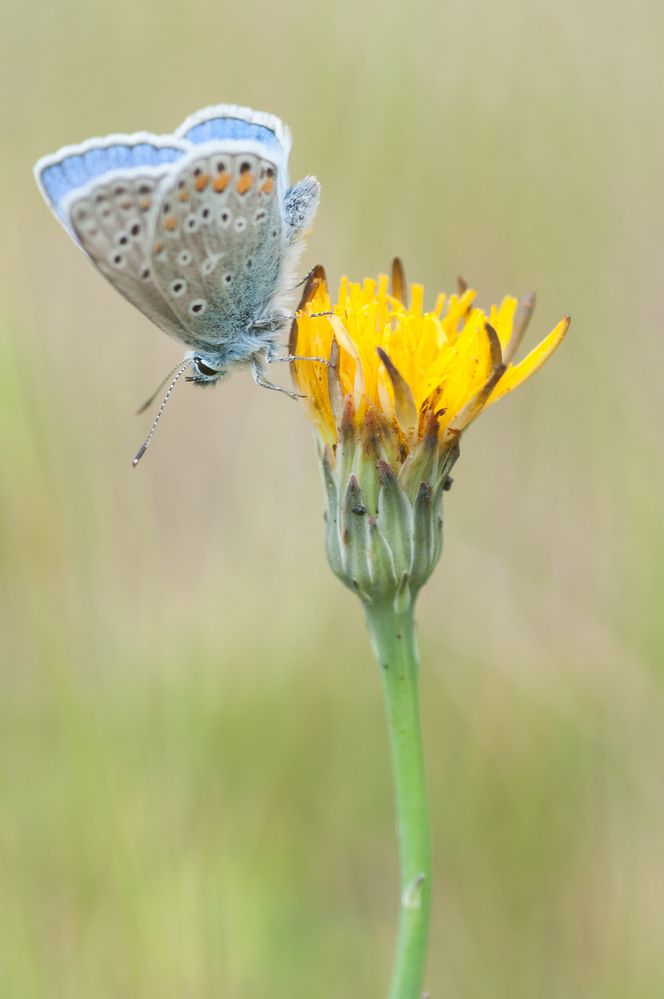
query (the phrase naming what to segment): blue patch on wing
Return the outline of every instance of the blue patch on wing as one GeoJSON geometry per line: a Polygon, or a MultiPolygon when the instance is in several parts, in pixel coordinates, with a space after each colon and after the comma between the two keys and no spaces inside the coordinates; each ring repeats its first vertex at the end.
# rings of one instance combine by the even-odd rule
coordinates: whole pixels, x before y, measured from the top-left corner
{"type": "Polygon", "coordinates": [[[141,166],[152,166],[174,162],[184,155],[184,150],[175,146],[154,146],[146,141],[131,145],[125,144],[92,147],[82,152],[74,152],[66,156],[58,162],[48,165],[41,171],[40,177],[43,188],[54,209],[60,217],[64,217],[61,206],[64,199],[68,194],[111,171],[141,166]]]}
{"type": "Polygon", "coordinates": [[[195,125],[184,134],[184,138],[197,144],[220,139],[247,139],[260,141],[266,144],[281,147],[281,144],[272,130],[266,126],[257,124],[238,118],[219,116],[195,125]]]}

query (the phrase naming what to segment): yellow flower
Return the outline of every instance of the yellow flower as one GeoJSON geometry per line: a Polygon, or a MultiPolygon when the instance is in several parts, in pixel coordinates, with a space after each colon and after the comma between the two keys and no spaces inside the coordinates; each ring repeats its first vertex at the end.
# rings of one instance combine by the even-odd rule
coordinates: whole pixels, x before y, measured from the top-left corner
{"type": "Polygon", "coordinates": [[[425,312],[423,286],[412,284],[408,302],[402,266],[398,260],[393,263],[391,293],[386,275],[357,285],[343,277],[336,304],[331,304],[322,267],[311,273],[291,332],[290,349],[294,379],[318,433],[326,500],[326,545],[329,562],[335,574],[369,606],[408,605],[428,578],[442,551],[442,495],[451,483],[449,473],[459,453],[459,436],[481,411],[531,376],[557,348],[569,327],[568,316],[522,361],[512,363],[534,307],[534,295],[520,301],[509,297],[486,313],[474,305],[475,292],[464,286],[448,297],[440,294],[432,311],[425,312]]]}
{"type": "Polygon", "coordinates": [[[308,361],[296,361],[291,365],[296,385],[306,397],[305,403],[323,441],[332,445],[338,440],[339,426],[338,399],[352,399],[354,421],[359,428],[371,408],[387,419],[408,449],[424,432],[430,415],[436,419],[441,444],[454,441],[485,407],[503,397],[535,373],[559,346],[569,328],[569,317],[564,317],[545,339],[520,362],[512,363],[534,307],[534,295],[520,301],[509,296],[487,313],[474,304],[476,291],[462,287],[454,295],[439,294],[433,309],[425,312],[423,286],[412,284],[408,301],[401,262],[394,260],[391,292],[386,274],[359,284],[342,277],[336,304],[331,304],[323,269],[319,267],[312,272],[291,336],[291,353],[297,356],[328,358],[339,353],[332,370],[308,361]]]}
{"type": "Polygon", "coordinates": [[[458,456],[460,435],[482,410],[532,375],[553,354],[568,330],[567,317],[522,361],[513,363],[534,306],[534,295],[519,302],[509,296],[486,313],[474,305],[475,292],[463,285],[450,297],[440,294],[432,311],[425,311],[423,287],[412,284],[408,298],[402,264],[393,262],[391,290],[386,276],[356,284],[343,277],[335,305],[331,303],[322,267],[311,272],[291,332],[289,351],[294,381],[317,432],[325,499],[325,541],[328,560],[335,575],[363,601],[373,650],[383,679],[394,768],[401,866],[400,913],[397,953],[390,997],[421,995],[431,894],[429,845],[417,689],[419,662],[413,616],[417,595],[437,564],[443,545],[443,496],[451,484],[450,472],[458,456]]]}

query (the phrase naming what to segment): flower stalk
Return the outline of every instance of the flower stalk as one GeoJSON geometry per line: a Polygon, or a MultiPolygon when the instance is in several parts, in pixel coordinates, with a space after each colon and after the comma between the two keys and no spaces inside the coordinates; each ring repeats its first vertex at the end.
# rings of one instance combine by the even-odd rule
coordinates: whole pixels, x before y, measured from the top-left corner
{"type": "Polygon", "coordinates": [[[397,611],[392,603],[366,606],[366,617],[373,650],[380,667],[386,707],[393,773],[400,867],[399,925],[390,994],[390,999],[416,999],[420,996],[425,974],[431,893],[431,851],[424,761],[420,722],[418,685],[419,660],[412,604],[410,600],[403,609],[397,611]]]}

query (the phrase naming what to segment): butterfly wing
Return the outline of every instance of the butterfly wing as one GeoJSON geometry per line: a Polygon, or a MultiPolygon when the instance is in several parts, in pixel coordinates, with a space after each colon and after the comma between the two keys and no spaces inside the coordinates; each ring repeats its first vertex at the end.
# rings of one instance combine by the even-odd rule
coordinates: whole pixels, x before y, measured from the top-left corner
{"type": "Polygon", "coordinates": [[[276,157],[277,167],[276,184],[280,205],[282,235],[281,262],[268,311],[274,314],[292,311],[293,303],[292,287],[296,282],[296,269],[304,244],[304,238],[313,224],[320,195],[320,187],[315,177],[308,177],[289,188],[288,183],[288,157],[291,145],[291,132],[279,118],[271,114],[233,105],[222,104],[202,109],[185,120],[175,133],[179,137],[196,144],[230,139],[248,142],[260,142],[268,158],[276,157]]]}
{"type": "Polygon", "coordinates": [[[152,261],[156,282],[170,307],[198,345],[224,349],[226,360],[243,360],[262,346],[259,338],[251,340],[250,329],[254,321],[265,313],[277,287],[283,258],[285,232],[279,190],[279,175],[284,163],[278,149],[254,140],[227,139],[203,144],[186,157],[160,186],[152,261]]]}
{"type": "Polygon", "coordinates": [[[142,133],[135,136],[116,136],[91,140],[78,147],[67,147],[54,155],[40,160],[35,169],[39,186],[53,211],[102,274],[133,304],[166,333],[184,342],[188,342],[177,318],[154,281],[150,259],[153,236],[156,192],[177,161],[191,148],[185,141],[169,137],[158,137],[142,133]]]}
{"type": "Polygon", "coordinates": [[[288,188],[288,158],[291,146],[291,133],[287,126],[277,117],[271,114],[235,105],[220,104],[203,109],[190,116],[175,132],[176,136],[195,144],[230,139],[261,143],[270,156],[276,156],[279,164],[278,179],[279,192],[283,197],[285,222],[288,244],[293,245],[312,226],[319,198],[319,185],[315,178],[309,177],[288,188]]]}
{"type": "Polygon", "coordinates": [[[39,189],[47,202],[60,221],[68,225],[66,205],[72,194],[105,175],[117,171],[131,170],[140,167],[152,170],[175,162],[191,148],[191,144],[184,139],[173,136],[158,136],[147,133],[139,133],[132,135],[111,135],[104,138],[94,138],[78,145],[64,147],[54,154],[42,158],[35,164],[34,173],[39,189]]]}
{"type": "Polygon", "coordinates": [[[286,125],[274,115],[234,105],[220,104],[194,113],[176,131],[175,135],[199,147],[199,156],[192,155],[190,162],[179,165],[183,176],[173,177],[162,215],[155,266],[165,295],[174,296],[182,323],[194,323],[203,342],[234,350],[239,358],[265,345],[268,333],[252,338],[250,326],[264,315],[287,312],[292,303],[291,287],[295,282],[294,271],[303,243],[301,238],[313,222],[319,195],[319,184],[311,177],[289,189],[287,169],[292,136],[286,125]],[[183,227],[190,228],[190,244],[179,257],[173,251],[183,227]],[[181,192],[185,208],[171,198],[181,192]],[[176,220],[171,239],[164,223],[172,226],[176,220]]]}
{"type": "Polygon", "coordinates": [[[202,109],[189,117],[176,129],[175,136],[194,144],[231,139],[262,143],[266,150],[278,157],[282,168],[281,179],[285,188],[287,184],[286,166],[291,145],[291,136],[288,127],[277,117],[271,114],[235,105],[222,104],[202,109]]]}

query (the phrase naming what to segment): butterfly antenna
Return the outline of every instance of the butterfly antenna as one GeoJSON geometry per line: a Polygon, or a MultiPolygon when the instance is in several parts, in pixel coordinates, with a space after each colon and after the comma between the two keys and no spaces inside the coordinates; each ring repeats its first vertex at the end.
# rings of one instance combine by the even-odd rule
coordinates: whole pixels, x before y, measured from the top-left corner
{"type": "MultiPolygon", "coordinates": [[[[168,387],[146,439],[137,452],[131,463],[135,468],[145,453],[150,443],[169,398],[175,386],[180,378],[184,373],[192,364],[192,360],[188,359],[182,362],[169,374],[155,394],[155,397],[169,376],[175,374],[168,387]]],[[[151,403],[151,399],[138,411],[141,412],[151,403]]]]}
{"type": "Polygon", "coordinates": [[[151,407],[157,397],[161,391],[168,382],[182,366],[183,362],[181,361],[170,371],[169,371],[151,395],[136,411],[136,416],[141,414],[151,407]]]}

